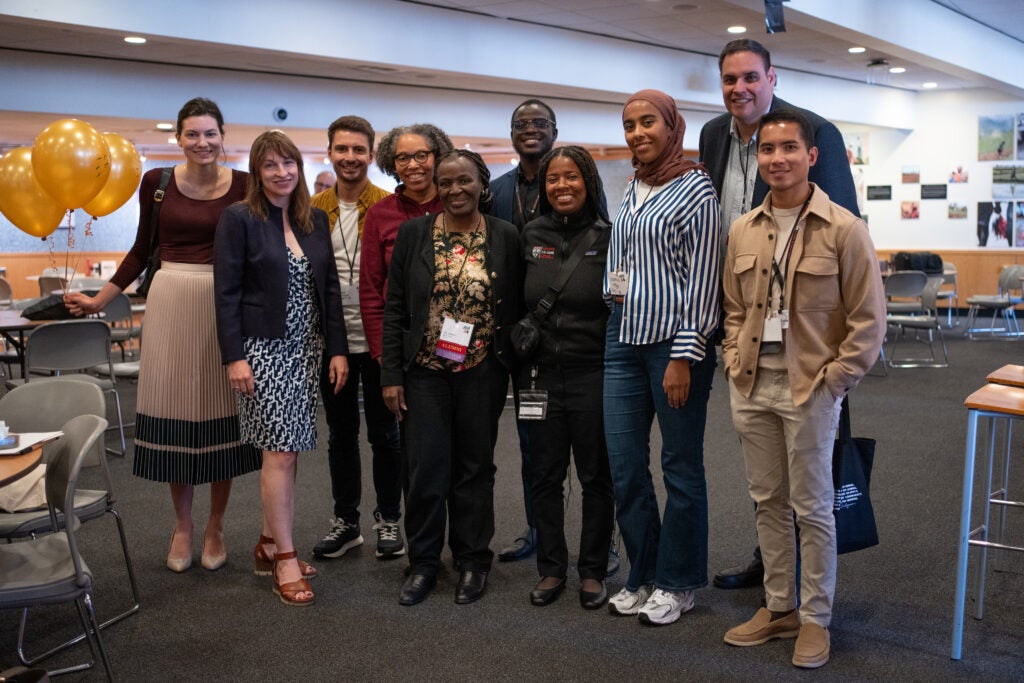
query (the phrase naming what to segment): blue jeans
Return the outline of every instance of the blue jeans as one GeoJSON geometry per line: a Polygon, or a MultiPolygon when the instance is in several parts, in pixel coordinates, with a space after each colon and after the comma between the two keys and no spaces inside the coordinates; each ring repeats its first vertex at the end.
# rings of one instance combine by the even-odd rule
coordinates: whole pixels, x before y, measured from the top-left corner
{"type": "Polygon", "coordinates": [[[661,383],[670,358],[672,339],[646,345],[625,344],[618,341],[623,306],[615,304],[607,326],[604,385],[604,414],[606,439],[615,492],[618,524],[631,567],[625,588],[634,591],[644,584],[675,592],[695,589],[707,585],[708,504],[703,458],[703,447],[707,407],[716,361],[714,344],[707,344],[705,360],[691,365],[689,398],[683,408],[671,409],[661,383]],[[660,516],[650,469],[650,430],[656,414],[662,439],[662,473],[667,496],[664,515],[660,516]]]}

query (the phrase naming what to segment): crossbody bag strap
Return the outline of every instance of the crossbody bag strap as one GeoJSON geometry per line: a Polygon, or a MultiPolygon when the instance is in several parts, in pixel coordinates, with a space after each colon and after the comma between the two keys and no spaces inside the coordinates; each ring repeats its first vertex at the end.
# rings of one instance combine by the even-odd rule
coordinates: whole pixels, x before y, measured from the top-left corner
{"type": "Polygon", "coordinates": [[[585,254],[595,243],[600,231],[592,226],[568,259],[562,266],[555,280],[549,287],[548,291],[538,303],[534,311],[534,315],[539,321],[543,321],[553,307],[560,293],[571,276],[582,260],[585,254]]]}
{"type": "Polygon", "coordinates": [[[169,183],[174,167],[163,167],[159,184],[157,189],[154,193],[154,202],[150,219],[150,227],[151,239],[149,255],[155,254],[158,247],[159,216],[166,189],[169,183]]]}

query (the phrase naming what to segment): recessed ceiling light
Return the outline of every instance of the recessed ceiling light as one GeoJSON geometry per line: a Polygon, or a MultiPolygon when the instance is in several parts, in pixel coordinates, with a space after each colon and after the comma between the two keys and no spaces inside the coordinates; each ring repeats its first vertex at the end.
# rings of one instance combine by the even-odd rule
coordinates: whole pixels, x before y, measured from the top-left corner
{"type": "Polygon", "coordinates": [[[935,82],[924,82],[926,83],[922,83],[922,88],[927,89],[932,89],[937,88],[938,84],[935,82]]]}
{"type": "Polygon", "coordinates": [[[847,51],[852,54],[858,54],[866,52],[866,48],[857,46],[853,47],[850,47],[847,51]]]}
{"type": "Polygon", "coordinates": [[[889,70],[890,73],[897,74],[901,74],[906,72],[906,68],[902,67],[891,67],[889,70]]]}
{"type": "Polygon", "coordinates": [[[170,131],[174,130],[174,124],[165,122],[160,122],[156,124],[156,130],[166,131],[170,131]]]}
{"type": "Polygon", "coordinates": [[[172,135],[168,139],[168,144],[177,144],[177,142],[178,142],[176,137],[172,135]]]}
{"type": "Polygon", "coordinates": [[[144,37],[140,36],[124,36],[124,42],[132,44],[145,44],[148,40],[144,37]]]}
{"type": "Polygon", "coordinates": [[[746,32],[747,30],[745,26],[735,25],[737,26],[731,26],[727,28],[727,32],[731,34],[741,34],[746,32]]]}

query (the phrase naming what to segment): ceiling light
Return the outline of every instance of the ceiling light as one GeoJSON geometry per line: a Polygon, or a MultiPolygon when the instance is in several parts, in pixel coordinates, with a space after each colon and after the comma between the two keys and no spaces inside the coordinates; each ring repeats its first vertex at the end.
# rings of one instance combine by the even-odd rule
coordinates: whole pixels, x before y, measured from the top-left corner
{"type": "Polygon", "coordinates": [[[329,166],[332,165],[331,162],[330,158],[327,156],[325,156],[322,163],[329,166]]]}
{"type": "Polygon", "coordinates": [[[853,47],[850,47],[847,51],[852,54],[858,54],[866,52],[866,48],[857,46],[853,47]]]}
{"type": "Polygon", "coordinates": [[[890,69],[889,67],[889,72],[895,74],[901,74],[906,72],[906,68],[902,67],[891,67],[890,69]]]}
{"type": "Polygon", "coordinates": [[[932,89],[937,88],[938,84],[935,82],[924,82],[926,83],[922,83],[922,88],[927,89],[932,89]]]}
{"type": "Polygon", "coordinates": [[[177,142],[178,142],[176,137],[172,135],[168,139],[168,144],[177,144],[177,142]]]}
{"type": "Polygon", "coordinates": [[[140,36],[124,36],[124,42],[131,44],[145,44],[148,40],[144,37],[140,36]]]}
{"type": "Polygon", "coordinates": [[[737,26],[731,26],[727,28],[727,32],[731,34],[741,34],[746,32],[747,30],[745,26],[735,25],[737,26]]]}
{"type": "Polygon", "coordinates": [[[156,129],[162,131],[170,131],[174,130],[174,124],[165,122],[158,122],[156,125],[156,129]]]}

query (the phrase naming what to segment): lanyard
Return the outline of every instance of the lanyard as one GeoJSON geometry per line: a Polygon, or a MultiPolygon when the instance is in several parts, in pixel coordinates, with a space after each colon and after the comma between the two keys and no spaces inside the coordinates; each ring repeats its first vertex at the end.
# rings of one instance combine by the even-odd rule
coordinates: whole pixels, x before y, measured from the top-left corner
{"type": "Polygon", "coordinates": [[[345,236],[342,226],[340,213],[336,223],[336,229],[340,236],[345,256],[345,260],[348,264],[349,270],[349,276],[348,285],[353,284],[355,277],[355,269],[356,257],[359,252],[361,237],[357,229],[354,253],[350,252],[346,242],[345,236]]]}
{"type": "Polygon", "coordinates": [[[748,192],[754,179],[748,179],[748,171],[751,148],[754,144],[755,134],[746,145],[742,145],[745,149],[745,155],[740,149],[741,145],[737,145],[737,156],[743,175],[743,188],[741,200],[741,214],[747,213],[748,209],[747,201],[748,197],[748,192]]]}
{"type": "Polygon", "coordinates": [[[798,213],[795,219],[786,244],[783,250],[782,268],[773,255],[772,264],[772,273],[769,281],[768,292],[768,308],[770,309],[772,286],[777,278],[780,286],[780,297],[779,312],[786,310],[785,301],[785,278],[783,273],[788,271],[788,266],[793,248],[795,244],[795,239],[799,229],[799,223],[801,218],[807,209],[813,193],[813,187],[811,192],[798,213]]]}
{"type": "MultiPolygon", "coordinates": [[[[446,276],[449,286],[449,290],[452,294],[452,303],[453,315],[462,311],[461,301],[462,293],[457,287],[476,240],[481,231],[479,226],[470,233],[469,244],[465,248],[464,256],[453,281],[450,269],[451,259],[454,255],[454,243],[449,240],[449,235],[446,224],[446,217],[442,212],[442,243],[446,249],[445,264],[446,276]]],[[[481,215],[481,224],[483,219],[481,215]]]]}
{"type": "Polygon", "coordinates": [[[520,194],[520,184],[518,176],[515,183],[515,198],[518,211],[524,225],[532,219],[538,207],[540,192],[539,186],[537,195],[534,199],[532,207],[529,208],[529,214],[524,208],[520,194]]]}

